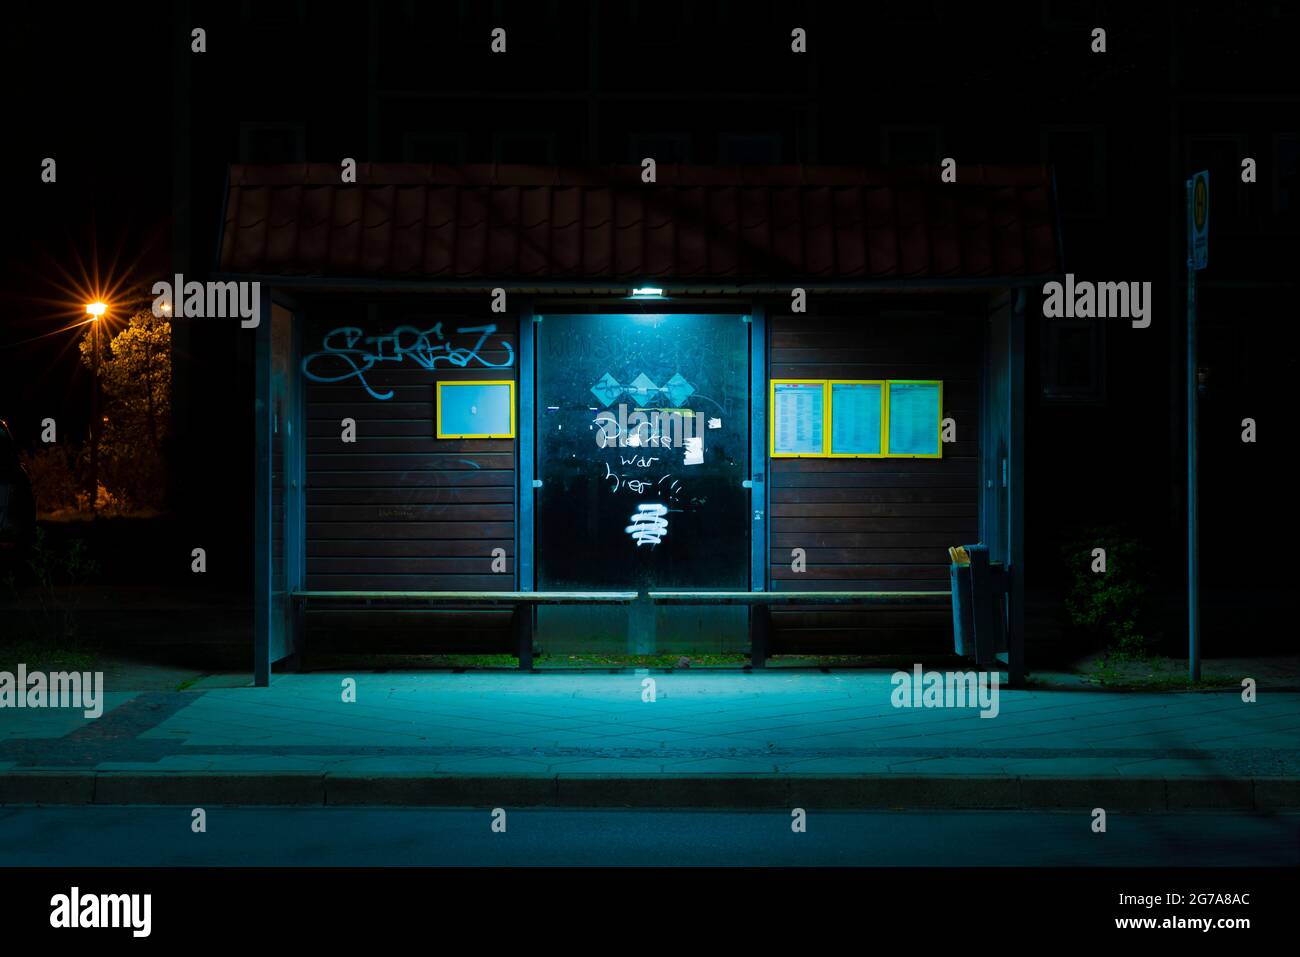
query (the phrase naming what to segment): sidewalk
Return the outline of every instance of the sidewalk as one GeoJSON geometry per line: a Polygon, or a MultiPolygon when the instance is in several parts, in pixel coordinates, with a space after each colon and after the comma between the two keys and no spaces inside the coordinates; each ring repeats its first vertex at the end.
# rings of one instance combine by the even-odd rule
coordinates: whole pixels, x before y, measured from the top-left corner
{"type": "Polygon", "coordinates": [[[1001,689],[998,717],[981,718],[975,709],[893,708],[889,672],[681,672],[645,674],[383,673],[277,675],[271,688],[219,687],[231,679],[208,678],[185,691],[107,692],[103,717],[87,721],[79,710],[0,709],[0,804],[372,805],[1038,808],[1272,808],[1300,806],[1300,693],[1263,691],[1255,704],[1242,703],[1239,692],[1173,693],[1001,689]],[[342,680],[356,679],[356,703],[342,702],[342,680]],[[641,700],[645,677],[655,679],[656,701],[641,700]]]}

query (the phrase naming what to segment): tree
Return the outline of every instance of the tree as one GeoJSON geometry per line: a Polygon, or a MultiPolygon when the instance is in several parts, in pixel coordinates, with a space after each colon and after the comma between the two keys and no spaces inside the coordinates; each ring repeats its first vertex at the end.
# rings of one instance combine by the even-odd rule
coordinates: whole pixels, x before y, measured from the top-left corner
{"type": "MultiPolygon", "coordinates": [[[[136,312],[122,330],[111,336],[100,335],[100,373],[105,401],[101,452],[102,483],[113,498],[138,507],[158,507],[166,490],[162,443],[170,417],[171,373],[170,353],[171,327],[169,319],[154,316],[149,309],[136,312]]],[[[91,368],[96,335],[91,327],[80,342],[82,361],[91,368]]]]}

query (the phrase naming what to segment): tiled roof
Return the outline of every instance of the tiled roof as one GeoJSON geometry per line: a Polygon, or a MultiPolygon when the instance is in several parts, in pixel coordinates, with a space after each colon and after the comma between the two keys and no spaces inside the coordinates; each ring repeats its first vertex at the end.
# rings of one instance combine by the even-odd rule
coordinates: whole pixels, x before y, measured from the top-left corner
{"type": "Polygon", "coordinates": [[[941,183],[938,167],[880,170],[840,167],[726,167],[660,166],[656,184],[642,184],[640,167],[564,168],[494,165],[360,164],[356,184],[340,184],[340,167],[326,164],[231,167],[220,253],[222,273],[425,280],[573,281],[756,282],[916,280],[1032,276],[1058,272],[1059,258],[1049,175],[1045,167],[959,166],[957,183],[941,183]]]}

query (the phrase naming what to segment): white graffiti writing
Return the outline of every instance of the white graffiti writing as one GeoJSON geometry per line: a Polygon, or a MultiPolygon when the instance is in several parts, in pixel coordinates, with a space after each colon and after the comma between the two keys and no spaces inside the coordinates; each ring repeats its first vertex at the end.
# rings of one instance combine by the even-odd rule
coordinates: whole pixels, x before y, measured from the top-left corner
{"type": "MultiPolygon", "coordinates": [[[[639,495],[656,486],[660,489],[659,494],[665,494],[670,499],[676,499],[681,483],[669,473],[661,476],[656,480],[649,477],[643,478],[630,478],[626,475],[615,473],[607,462],[604,463],[605,473],[602,479],[610,482],[610,492],[615,493],[625,489],[639,495]]],[[[631,464],[625,460],[623,464],[631,464]]]]}
{"type": "Polygon", "coordinates": [[[643,503],[638,506],[638,511],[629,517],[630,524],[625,529],[639,547],[646,544],[654,546],[660,543],[668,530],[668,522],[664,517],[668,510],[662,503],[643,503]]]}
{"type": "Polygon", "coordinates": [[[464,369],[472,363],[489,368],[508,368],[514,365],[514,350],[506,339],[500,339],[492,347],[504,350],[506,356],[502,362],[490,362],[480,352],[497,329],[495,324],[456,328],[454,335],[478,333],[478,337],[472,346],[455,346],[446,339],[441,323],[436,323],[424,331],[412,326],[400,326],[387,335],[367,336],[358,327],[340,327],[332,330],[323,337],[322,350],[304,357],[302,364],[303,375],[310,380],[323,383],[342,382],[355,377],[373,398],[383,400],[391,399],[394,392],[379,393],[365,379],[366,373],[382,362],[400,362],[408,358],[424,369],[433,370],[440,364],[464,369]]]}
{"type": "Polygon", "coordinates": [[[699,425],[693,412],[685,410],[635,409],[629,413],[627,405],[619,403],[617,415],[613,410],[602,410],[592,421],[596,443],[602,449],[608,447],[661,448],[682,447],[688,439],[698,434],[699,425]]]}

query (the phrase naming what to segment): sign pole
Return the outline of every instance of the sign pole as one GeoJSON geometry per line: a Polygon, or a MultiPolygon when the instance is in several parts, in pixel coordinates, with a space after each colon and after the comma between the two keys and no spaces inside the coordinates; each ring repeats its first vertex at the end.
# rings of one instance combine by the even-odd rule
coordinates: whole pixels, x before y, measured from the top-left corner
{"type": "Polygon", "coordinates": [[[1198,523],[1198,459],[1197,452],[1198,418],[1197,335],[1197,272],[1206,266],[1208,255],[1208,172],[1200,172],[1186,182],[1188,243],[1187,268],[1188,275],[1187,298],[1187,533],[1189,680],[1200,681],[1201,671],[1198,523]]]}

